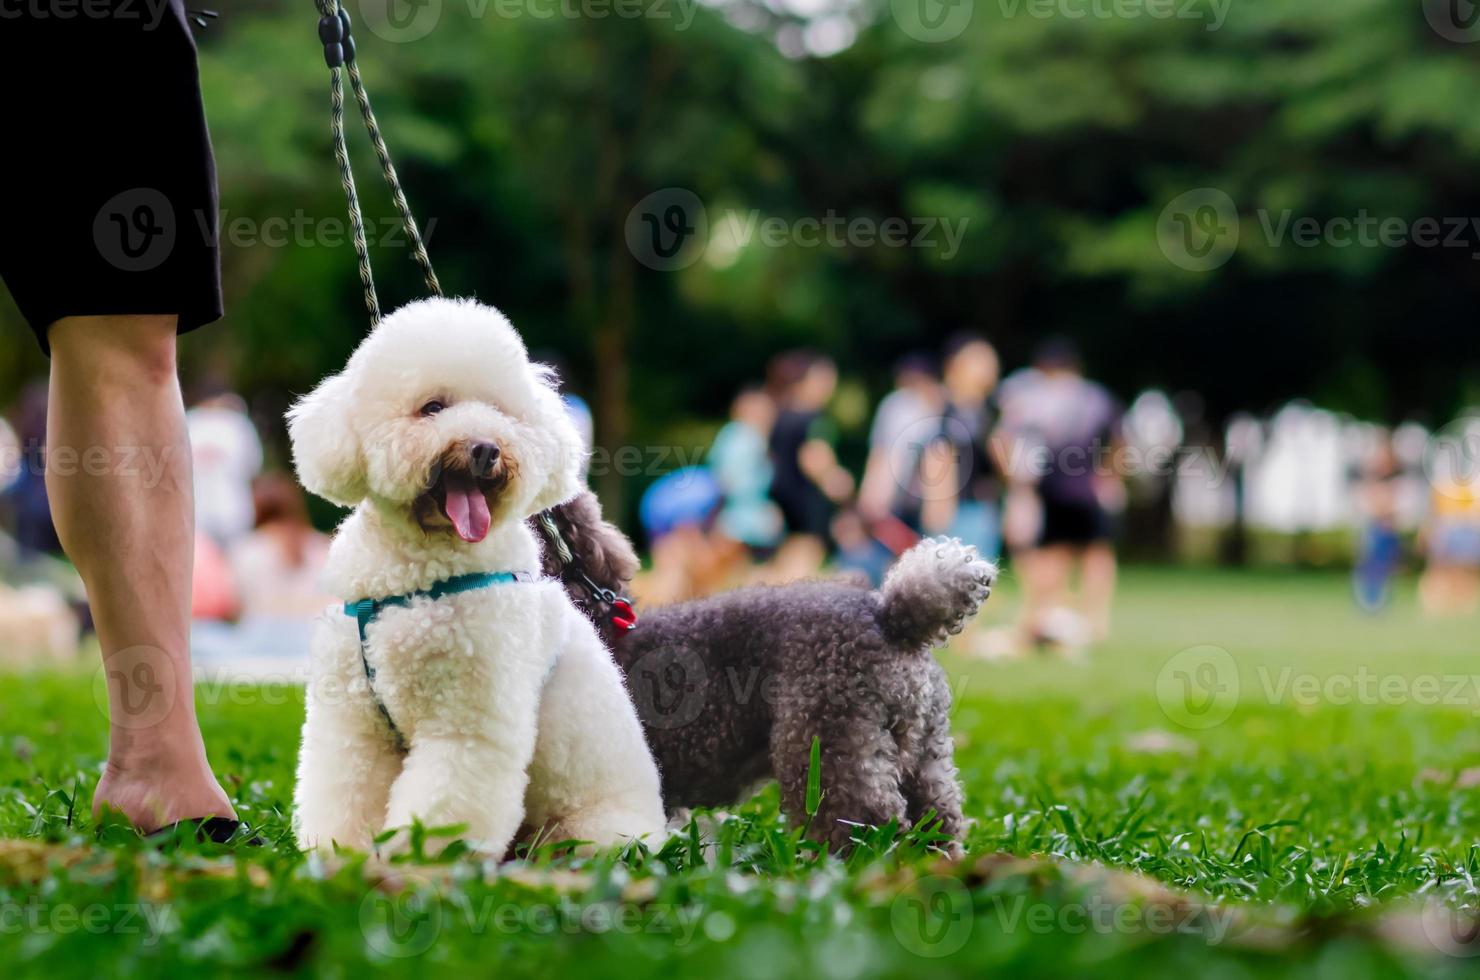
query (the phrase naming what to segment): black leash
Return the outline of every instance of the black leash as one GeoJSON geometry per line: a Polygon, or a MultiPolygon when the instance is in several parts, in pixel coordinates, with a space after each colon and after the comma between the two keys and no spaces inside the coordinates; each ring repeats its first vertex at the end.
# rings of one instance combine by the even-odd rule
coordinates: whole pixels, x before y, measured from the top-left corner
{"type": "Polygon", "coordinates": [[[349,13],[335,0],[314,0],[321,14],[318,24],[318,35],[323,47],[325,62],[330,70],[331,133],[342,185],[346,195],[352,234],[366,306],[373,326],[381,321],[381,312],[374,283],[363,219],[346,141],[344,122],[344,101],[342,73],[348,75],[365,126],[376,152],[383,176],[390,190],[415,257],[422,270],[424,282],[431,295],[442,296],[442,291],[420,232],[377,122],[355,58],[356,53],[349,13]]]}

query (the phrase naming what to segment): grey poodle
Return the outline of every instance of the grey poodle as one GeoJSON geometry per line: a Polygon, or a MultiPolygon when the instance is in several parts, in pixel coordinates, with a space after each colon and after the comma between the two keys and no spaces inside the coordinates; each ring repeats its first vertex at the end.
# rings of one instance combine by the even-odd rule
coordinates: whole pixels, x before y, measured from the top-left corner
{"type": "Polygon", "coordinates": [[[601,517],[599,501],[589,491],[546,513],[544,573],[562,579],[576,603],[597,625],[622,669],[661,773],[667,808],[733,805],[758,781],[774,776],[780,784],[782,808],[795,825],[803,824],[810,754],[814,735],[820,740],[822,798],[808,834],[838,850],[846,849],[858,825],[916,824],[931,810],[943,833],[958,842],[963,831],[962,802],[949,725],[950,689],[932,649],[967,624],[990,593],[997,568],[957,540],[925,539],[900,557],[877,592],[857,583],[835,580],[742,588],[712,597],[644,610],[638,628],[629,629],[630,609],[620,597],[640,565],[628,538],[601,517]]]}

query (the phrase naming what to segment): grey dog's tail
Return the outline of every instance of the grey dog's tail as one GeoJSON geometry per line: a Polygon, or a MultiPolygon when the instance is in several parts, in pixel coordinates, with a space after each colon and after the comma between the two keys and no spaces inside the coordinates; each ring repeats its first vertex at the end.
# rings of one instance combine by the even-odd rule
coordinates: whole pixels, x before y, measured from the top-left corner
{"type": "Polygon", "coordinates": [[[975,548],[953,538],[926,538],[901,555],[887,574],[881,590],[880,623],[886,634],[895,642],[912,648],[938,645],[964,628],[990,594],[998,571],[995,563],[982,558],[975,548]]]}

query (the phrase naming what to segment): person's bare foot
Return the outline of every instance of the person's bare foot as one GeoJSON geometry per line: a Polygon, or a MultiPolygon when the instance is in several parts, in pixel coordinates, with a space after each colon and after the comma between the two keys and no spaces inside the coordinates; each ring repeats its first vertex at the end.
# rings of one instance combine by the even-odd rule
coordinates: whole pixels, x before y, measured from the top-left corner
{"type": "Polygon", "coordinates": [[[119,813],[143,833],[149,833],[183,820],[213,817],[238,818],[229,799],[207,764],[203,748],[198,745],[182,753],[168,752],[144,758],[121,759],[111,755],[94,793],[93,814],[96,820],[106,808],[119,813]]]}

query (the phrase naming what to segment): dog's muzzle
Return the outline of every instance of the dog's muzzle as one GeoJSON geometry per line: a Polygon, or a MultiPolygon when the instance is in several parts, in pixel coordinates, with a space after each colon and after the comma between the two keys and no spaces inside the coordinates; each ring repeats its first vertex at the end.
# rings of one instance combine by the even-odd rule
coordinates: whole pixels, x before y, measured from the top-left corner
{"type": "Polygon", "coordinates": [[[441,461],[429,484],[427,495],[461,540],[475,544],[485,538],[491,525],[491,511],[487,497],[501,488],[508,476],[507,463],[498,445],[489,441],[473,441],[461,445],[441,461]]]}

